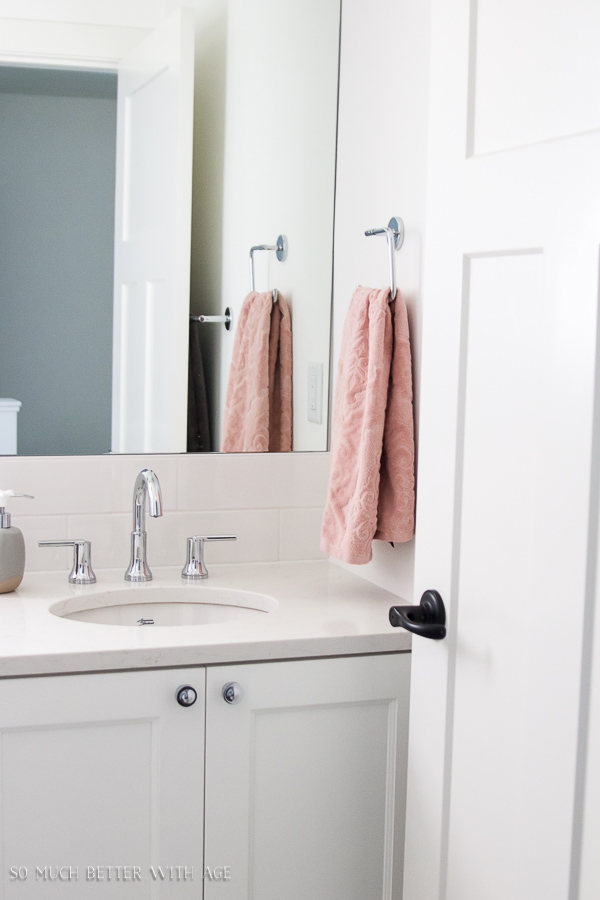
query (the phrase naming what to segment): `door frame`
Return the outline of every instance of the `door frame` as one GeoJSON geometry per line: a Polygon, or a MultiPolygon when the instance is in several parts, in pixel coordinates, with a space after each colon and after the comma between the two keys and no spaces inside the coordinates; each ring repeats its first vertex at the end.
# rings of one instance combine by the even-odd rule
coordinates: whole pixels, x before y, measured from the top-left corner
{"type": "Polygon", "coordinates": [[[0,64],[29,66],[66,68],[104,72],[116,72],[122,58],[129,49],[149,34],[154,29],[97,25],[72,22],[62,22],[35,20],[24,21],[0,17],[0,64]],[[81,45],[88,41],[88,49],[81,50],[81,45]]]}

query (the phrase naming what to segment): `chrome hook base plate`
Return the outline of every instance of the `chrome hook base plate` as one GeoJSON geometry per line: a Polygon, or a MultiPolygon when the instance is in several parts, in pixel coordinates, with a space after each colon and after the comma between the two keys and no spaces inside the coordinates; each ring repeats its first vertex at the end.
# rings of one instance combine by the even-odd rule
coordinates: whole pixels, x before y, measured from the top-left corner
{"type": "Polygon", "coordinates": [[[276,256],[279,261],[283,261],[286,259],[288,250],[288,243],[286,235],[279,235],[277,239],[276,250],[276,256]]]}
{"type": "Polygon", "coordinates": [[[394,233],[394,249],[399,250],[404,243],[405,231],[404,223],[401,217],[393,217],[388,221],[388,226],[394,233]]]}

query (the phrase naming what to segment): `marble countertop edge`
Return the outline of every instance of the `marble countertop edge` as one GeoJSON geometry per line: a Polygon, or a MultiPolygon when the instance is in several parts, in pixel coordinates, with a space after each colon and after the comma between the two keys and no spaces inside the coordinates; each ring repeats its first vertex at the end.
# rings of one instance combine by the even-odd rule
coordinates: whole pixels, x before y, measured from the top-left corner
{"type": "MultiPolygon", "coordinates": [[[[138,669],[168,668],[411,651],[411,635],[402,628],[391,628],[388,619],[389,606],[406,601],[326,560],[322,561],[213,566],[206,587],[260,592],[277,600],[272,611],[249,619],[203,625],[145,628],[98,624],[63,619],[49,611],[52,606],[60,610],[70,601],[79,607],[81,598],[90,597],[90,606],[99,604],[103,592],[125,589],[122,570],[98,570],[98,584],[85,588],[68,585],[66,572],[30,573],[16,592],[0,596],[0,678],[67,674],[138,669]]],[[[152,587],[132,586],[132,601],[141,602],[153,588],[181,587],[180,568],[155,569],[152,587]]]]}

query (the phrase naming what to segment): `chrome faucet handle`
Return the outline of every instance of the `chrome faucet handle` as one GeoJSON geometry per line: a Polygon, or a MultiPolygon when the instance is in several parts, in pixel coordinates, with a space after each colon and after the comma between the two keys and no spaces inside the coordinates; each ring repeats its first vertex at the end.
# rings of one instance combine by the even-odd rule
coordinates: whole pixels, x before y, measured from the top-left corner
{"type": "Polygon", "coordinates": [[[75,539],[73,540],[42,540],[37,542],[39,547],[71,546],[74,550],[73,566],[68,579],[71,584],[93,584],[97,580],[91,564],[91,542],[83,539],[75,539]]]}
{"type": "Polygon", "coordinates": [[[204,546],[205,542],[220,541],[233,541],[237,540],[237,535],[201,535],[187,538],[187,554],[186,563],[183,568],[181,573],[181,577],[189,580],[206,579],[209,574],[204,561],[204,546]]]}

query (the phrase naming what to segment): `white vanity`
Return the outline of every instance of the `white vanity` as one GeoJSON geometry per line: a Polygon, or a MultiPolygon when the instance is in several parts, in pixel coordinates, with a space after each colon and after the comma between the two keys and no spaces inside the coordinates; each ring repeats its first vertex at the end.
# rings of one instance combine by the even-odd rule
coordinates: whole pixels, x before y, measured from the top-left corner
{"type": "Polygon", "coordinates": [[[0,606],[0,675],[2,814],[2,900],[64,897],[183,898],[277,900],[395,898],[401,896],[410,651],[410,634],[388,626],[388,609],[398,598],[325,561],[212,567],[209,583],[183,585],[177,569],[156,569],[151,585],[124,584],[122,570],[98,572],[97,584],[84,587],[67,584],[66,573],[30,575],[0,606]],[[217,607],[224,598],[227,613],[202,625],[109,625],[71,617],[86,610],[111,610],[129,598],[147,621],[147,608],[175,597],[180,605],[217,607]],[[236,596],[243,614],[236,616],[236,596]]]}

